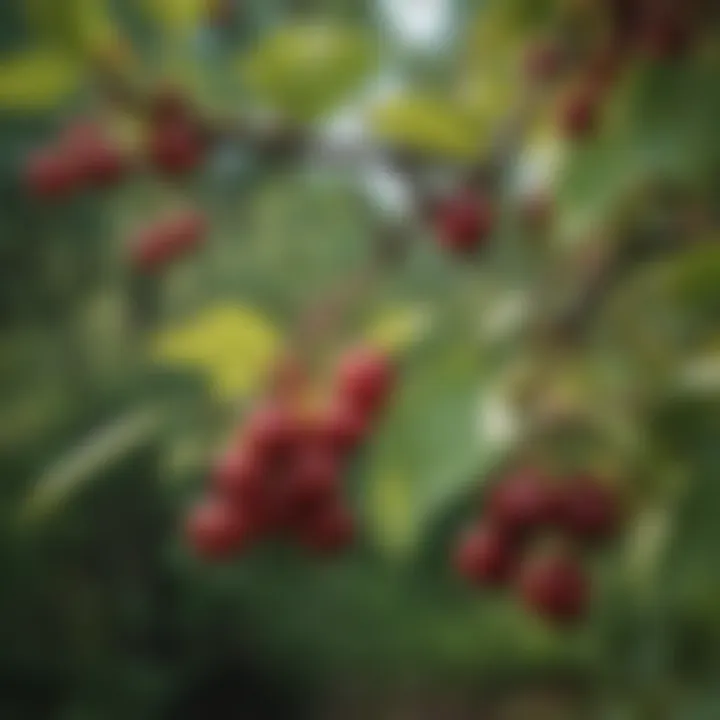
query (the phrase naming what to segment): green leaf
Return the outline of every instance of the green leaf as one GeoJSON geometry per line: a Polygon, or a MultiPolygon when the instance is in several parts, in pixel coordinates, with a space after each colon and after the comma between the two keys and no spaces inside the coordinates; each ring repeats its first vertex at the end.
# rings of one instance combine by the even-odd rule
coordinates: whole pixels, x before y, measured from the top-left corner
{"type": "Polygon", "coordinates": [[[241,71],[248,85],[262,102],[291,118],[303,121],[311,120],[332,109],[359,85],[369,73],[373,64],[373,47],[368,38],[359,30],[327,24],[301,24],[289,26],[264,39],[251,55],[241,60],[241,71]]]}
{"type": "Polygon", "coordinates": [[[413,150],[458,159],[465,159],[473,157],[479,145],[478,133],[472,109],[460,107],[446,98],[436,97],[415,93],[397,97],[378,107],[373,111],[372,125],[376,133],[382,138],[394,144],[413,150]]]}
{"type": "Polygon", "coordinates": [[[69,98],[78,88],[82,76],[80,66],[66,57],[55,52],[39,48],[0,59],[0,108],[18,111],[41,111],[53,108],[69,98]]]}

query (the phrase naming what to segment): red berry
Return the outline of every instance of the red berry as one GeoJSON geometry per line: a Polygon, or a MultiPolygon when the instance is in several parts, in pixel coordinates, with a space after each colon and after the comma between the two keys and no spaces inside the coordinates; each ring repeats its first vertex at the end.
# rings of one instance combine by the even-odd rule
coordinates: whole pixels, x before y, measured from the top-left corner
{"type": "Polygon", "coordinates": [[[691,44],[692,36],[691,28],[679,12],[667,12],[650,19],[642,31],[641,44],[649,56],[657,60],[670,60],[675,59],[685,54],[691,44]]]}
{"type": "Polygon", "coordinates": [[[394,368],[388,356],[369,347],[362,347],[348,353],[342,358],[338,370],[338,387],[340,398],[354,408],[368,414],[373,415],[382,409],[388,399],[394,383],[394,368]]]}
{"type": "Polygon", "coordinates": [[[471,252],[486,241],[494,226],[494,212],[491,204],[485,197],[476,197],[469,194],[463,194],[447,200],[438,207],[435,223],[438,241],[442,247],[453,252],[465,253],[471,252]]]}
{"type": "Polygon", "coordinates": [[[544,475],[532,469],[527,469],[505,478],[492,490],[489,500],[488,513],[492,520],[511,534],[528,534],[555,522],[557,511],[557,493],[544,475]]]}
{"type": "Polygon", "coordinates": [[[35,154],[28,160],[25,170],[25,183],[30,193],[36,197],[47,200],[57,200],[66,198],[77,188],[79,179],[77,168],[69,154],[52,149],[41,151],[35,154]]]}
{"type": "Polygon", "coordinates": [[[570,480],[558,495],[557,518],[559,525],[573,537],[579,540],[592,543],[609,539],[618,531],[621,513],[619,502],[613,489],[589,476],[581,476],[570,480]]]}
{"type": "Polygon", "coordinates": [[[287,455],[296,449],[303,436],[303,425],[299,417],[288,408],[278,403],[265,405],[256,410],[250,418],[244,431],[248,447],[261,456],[273,460],[284,459],[287,455]]]}
{"type": "Polygon", "coordinates": [[[96,187],[107,187],[117,184],[122,178],[126,170],[125,159],[121,150],[115,144],[102,140],[77,150],[76,161],[80,164],[82,175],[89,184],[96,187]]]}
{"type": "Polygon", "coordinates": [[[511,541],[498,527],[490,525],[484,525],[471,528],[462,538],[456,550],[455,561],[455,566],[460,575],[474,584],[490,586],[500,585],[508,579],[513,569],[515,559],[511,541]]]}
{"type": "Polygon", "coordinates": [[[152,163],[160,172],[170,175],[182,175],[190,172],[197,168],[203,160],[204,152],[204,144],[196,128],[191,122],[184,120],[174,120],[161,123],[153,128],[150,137],[149,155],[152,163]]]}
{"type": "Polygon", "coordinates": [[[151,120],[157,125],[161,124],[187,120],[191,115],[191,106],[186,96],[178,88],[171,86],[167,86],[158,89],[154,94],[151,100],[150,111],[151,120]]]}
{"type": "Polygon", "coordinates": [[[192,509],[187,521],[186,530],[189,542],[200,557],[207,560],[222,560],[242,550],[252,535],[251,527],[243,513],[232,505],[215,498],[211,498],[204,501],[192,509]]]}
{"type": "Polygon", "coordinates": [[[334,454],[323,448],[310,446],[300,451],[291,471],[290,484],[290,491],[293,505],[300,510],[309,507],[314,507],[333,498],[337,491],[339,483],[339,473],[340,469],[334,454]]]}
{"type": "Polygon", "coordinates": [[[205,219],[201,214],[193,211],[185,211],[163,219],[141,232],[132,248],[132,263],[137,270],[144,272],[153,272],[159,270],[168,263],[189,253],[201,244],[205,239],[207,227],[205,219]]]}
{"type": "Polygon", "coordinates": [[[566,136],[577,139],[584,138],[594,133],[598,123],[598,102],[597,93],[585,88],[569,96],[561,109],[560,124],[562,129],[566,136]]]}
{"type": "Polygon", "coordinates": [[[547,620],[562,624],[571,623],[580,619],[586,615],[590,597],[589,581],[578,562],[570,556],[559,554],[552,554],[532,558],[521,567],[518,583],[519,591],[526,605],[547,620]]]}
{"type": "Polygon", "coordinates": [[[342,456],[356,449],[367,434],[367,418],[361,411],[346,403],[336,402],[318,419],[318,432],[322,440],[338,454],[342,456]]]}
{"type": "Polygon", "coordinates": [[[213,471],[213,486],[220,496],[239,505],[253,507],[257,505],[263,494],[263,487],[266,481],[265,468],[257,456],[253,453],[244,448],[234,448],[222,456],[213,471]]]}
{"type": "Polygon", "coordinates": [[[308,520],[300,530],[298,538],[304,546],[316,553],[326,555],[334,554],[345,549],[352,543],[355,533],[354,521],[349,512],[338,502],[333,502],[322,509],[308,520]]]}

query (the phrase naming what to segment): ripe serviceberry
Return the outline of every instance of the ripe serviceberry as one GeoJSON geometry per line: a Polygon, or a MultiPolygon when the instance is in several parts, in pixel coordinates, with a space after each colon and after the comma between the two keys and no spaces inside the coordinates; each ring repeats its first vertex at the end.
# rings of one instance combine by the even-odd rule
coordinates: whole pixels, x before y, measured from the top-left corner
{"type": "Polygon", "coordinates": [[[499,527],[491,525],[479,525],[469,529],[461,538],[455,552],[455,567],[459,574],[473,584],[488,586],[495,586],[503,584],[511,575],[515,562],[514,550],[511,540],[499,527]]]}
{"type": "Polygon", "coordinates": [[[226,498],[230,502],[237,503],[241,505],[256,506],[262,497],[264,485],[267,479],[266,467],[257,455],[246,448],[239,447],[231,449],[220,458],[213,471],[212,477],[213,487],[220,497],[226,498]]]}
{"type": "Polygon", "coordinates": [[[203,215],[193,211],[183,211],[159,221],[141,232],[134,243],[131,252],[131,262],[136,270],[148,273],[155,272],[165,267],[168,263],[188,254],[201,245],[206,236],[207,224],[203,215]]]}
{"type": "Polygon", "coordinates": [[[339,455],[342,456],[356,449],[367,434],[367,419],[364,414],[355,407],[345,402],[335,402],[317,418],[317,431],[322,440],[339,455]]]}
{"type": "Polygon", "coordinates": [[[192,509],[187,521],[186,530],[189,541],[196,553],[205,560],[222,560],[242,550],[251,536],[251,526],[240,509],[233,505],[217,498],[211,498],[204,501],[192,509]]]}
{"type": "Polygon", "coordinates": [[[288,480],[291,503],[299,513],[327,502],[335,497],[339,488],[340,467],[333,453],[328,449],[310,446],[304,448],[298,452],[288,480]]]}
{"type": "Polygon", "coordinates": [[[512,535],[526,535],[553,524],[556,514],[556,491],[545,475],[533,469],[525,469],[504,478],[492,489],[489,499],[488,514],[491,520],[512,535]]]}
{"type": "Polygon", "coordinates": [[[158,124],[151,129],[148,152],[150,160],[157,170],[164,174],[172,176],[184,175],[196,169],[203,160],[205,149],[203,139],[194,124],[188,120],[180,118],[172,121],[166,121],[158,124]]]}
{"type": "Polygon", "coordinates": [[[321,508],[304,522],[299,529],[298,538],[306,548],[316,553],[324,555],[334,554],[345,549],[352,543],[355,533],[353,518],[343,505],[335,501],[321,508]]]}
{"type": "Polygon", "coordinates": [[[441,247],[456,253],[468,253],[474,251],[486,241],[494,226],[494,210],[489,200],[483,196],[478,197],[469,193],[464,193],[456,197],[446,200],[439,205],[436,211],[435,222],[437,238],[441,247]]]}
{"type": "Polygon", "coordinates": [[[590,476],[584,475],[568,480],[565,486],[558,492],[557,519],[558,525],[575,539],[590,543],[600,542],[612,538],[619,528],[621,513],[618,497],[612,488],[590,476]]]}
{"type": "Polygon", "coordinates": [[[29,192],[35,197],[45,200],[56,200],[65,199],[77,189],[80,181],[77,167],[69,154],[53,149],[46,149],[36,153],[30,157],[25,168],[25,184],[29,192]]]}
{"type": "Polygon", "coordinates": [[[590,596],[590,586],[588,578],[576,560],[567,555],[556,553],[541,555],[527,560],[521,567],[518,579],[518,589],[525,605],[547,620],[560,624],[573,623],[583,618],[587,613],[590,596]]]}
{"type": "Polygon", "coordinates": [[[369,347],[361,347],[348,353],[341,359],[338,369],[338,391],[341,400],[357,410],[372,416],[381,410],[387,402],[394,384],[394,367],[389,357],[381,352],[369,347]]]}
{"type": "Polygon", "coordinates": [[[247,446],[260,456],[270,461],[285,461],[290,453],[294,451],[302,440],[304,427],[300,417],[289,408],[280,403],[268,403],[254,411],[243,431],[243,435],[246,439],[247,446]]]}
{"type": "Polygon", "coordinates": [[[563,132],[567,137],[575,139],[583,139],[593,134],[598,124],[598,101],[597,92],[588,88],[584,88],[568,96],[561,108],[560,117],[560,125],[563,132]]]}

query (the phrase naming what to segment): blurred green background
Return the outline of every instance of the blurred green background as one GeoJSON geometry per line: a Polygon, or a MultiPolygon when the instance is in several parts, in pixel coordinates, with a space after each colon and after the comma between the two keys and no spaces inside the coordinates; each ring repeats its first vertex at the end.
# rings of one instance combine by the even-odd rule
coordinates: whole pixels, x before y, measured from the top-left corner
{"type": "MultiPolygon", "coordinates": [[[[366,133],[431,153],[450,169],[490,139],[520,91],[516,71],[528,42],[564,17],[567,3],[530,0],[477,1],[245,0],[3,0],[0,12],[0,717],[74,720],[128,718],[572,718],[712,720],[720,716],[720,484],[720,194],[720,83],[717,17],[693,55],[671,63],[637,65],[612,95],[602,132],[577,148],[558,139],[548,111],[529,132],[515,168],[530,175],[537,165],[556,206],[555,233],[539,242],[512,219],[518,190],[511,177],[504,191],[505,212],[491,249],[478,262],[458,263],[437,251],[427,229],[405,211],[402,183],[380,164],[328,161],[312,147],[299,162],[272,161],[247,144],[222,141],[191,180],[169,183],[142,172],[116,190],[92,193],[62,205],[43,205],[28,197],[19,178],[26,155],[76,116],[100,117],[132,148],[143,131],[135,120],[108,106],[93,74],[108,57],[145,83],[177,82],[210,113],[264,116],[269,109],[311,131],[355,139],[362,119],[366,133]],[[185,509],[203,488],[208,464],[261,386],[270,350],[296,323],[299,310],[368,260],[379,226],[402,226],[414,237],[408,261],[384,275],[332,340],[334,348],[359,337],[378,337],[402,354],[404,371],[398,398],[349,479],[363,539],[350,554],[322,564],[288,548],[263,547],[229,566],[208,566],[191,557],[178,530],[185,509]],[[625,478],[638,506],[624,540],[597,561],[594,606],[589,621],[570,633],[551,629],[509,599],[473,592],[454,578],[448,558],[453,536],[473,510],[477,490],[522,440],[522,419],[510,409],[526,367],[546,391],[568,392],[599,429],[582,451],[561,442],[559,453],[582,452],[625,478]],[[549,373],[518,328],[546,287],[548,272],[579,250],[572,240],[597,226],[600,245],[629,217],[650,233],[686,243],[666,222],[675,207],[709,212],[683,257],[651,264],[624,281],[598,315],[588,347],[549,373]],[[203,209],[212,223],[208,246],[154,283],[135,276],[126,262],[128,237],[163,208],[190,203],[203,209]]],[[[557,292],[572,292],[573,274],[560,271],[557,292]]]]}

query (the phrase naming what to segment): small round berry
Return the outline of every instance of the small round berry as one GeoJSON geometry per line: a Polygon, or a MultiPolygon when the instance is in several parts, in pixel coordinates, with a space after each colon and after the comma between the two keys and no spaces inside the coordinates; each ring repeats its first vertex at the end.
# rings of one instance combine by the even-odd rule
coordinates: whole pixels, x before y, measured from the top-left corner
{"type": "Polygon", "coordinates": [[[525,605],[547,620],[560,624],[573,623],[583,618],[587,613],[590,596],[589,580],[579,564],[574,558],[563,554],[548,554],[529,559],[521,568],[518,580],[518,588],[525,605]]]}
{"type": "Polygon", "coordinates": [[[25,183],[28,190],[35,197],[46,200],[57,200],[64,199],[77,189],[79,182],[77,167],[70,156],[66,153],[52,150],[43,150],[30,157],[25,168],[25,183]]]}
{"type": "Polygon", "coordinates": [[[301,511],[306,508],[313,508],[334,498],[338,490],[340,470],[338,463],[333,453],[323,448],[310,446],[301,450],[292,468],[289,482],[292,501],[293,506],[301,511]]]}
{"type": "Polygon", "coordinates": [[[455,567],[459,574],[471,583],[484,586],[498,586],[504,583],[511,575],[515,562],[514,552],[511,541],[501,529],[491,525],[481,525],[472,528],[463,535],[456,549],[455,558],[455,567]]]}
{"type": "Polygon", "coordinates": [[[343,456],[355,450],[367,435],[368,429],[366,416],[355,407],[343,402],[336,402],[327,409],[318,420],[318,433],[322,441],[335,451],[337,455],[343,456]]]}
{"type": "Polygon", "coordinates": [[[174,260],[186,255],[202,244],[205,239],[207,229],[205,220],[203,216],[193,211],[186,211],[162,220],[152,225],[141,232],[133,244],[131,252],[131,262],[134,268],[141,272],[152,273],[161,269],[174,260]]]}
{"type": "Polygon", "coordinates": [[[303,437],[303,424],[298,416],[287,407],[279,403],[270,403],[259,408],[253,412],[243,432],[248,447],[260,456],[273,460],[283,459],[295,450],[303,437]]]}
{"type": "Polygon", "coordinates": [[[353,542],[355,534],[355,527],[353,519],[349,512],[339,502],[333,502],[322,509],[309,520],[300,530],[298,538],[303,545],[313,552],[323,555],[331,555],[343,551],[353,542]]]}
{"type": "Polygon", "coordinates": [[[208,560],[221,560],[241,551],[249,540],[252,534],[250,525],[243,514],[234,506],[216,498],[209,498],[192,509],[187,520],[186,530],[188,539],[195,552],[202,558],[208,560]]]}
{"type": "Polygon", "coordinates": [[[171,122],[166,122],[156,126],[152,130],[149,142],[149,154],[151,162],[159,171],[168,175],[184,175],[196,169],[203,160],[204,152],[204,144],[197,130],[190,122],[178,120],[171,122]]]}
{"type": "Polygon", "coordinates": [[[266,478],[264,465],[255,454],[244,448],[233,448],[220,458],[213,470],[212,477],[213,488],[222,497],[241,506],[256,506],[261,498],[266,478]]]}
{"type": "Polygon", "coordinates": [[[567,137],[575,139],[583,139],[593,134],[597,128],[599,111],[597,93],[585,88],[569,96],[561,108],[560,121],[561,129],[567,137]]]}
{"type": "Polygon", "coordinates": [[[524,469],[500,481],[490,494],[488,512],[490,518],[509,533],[523,535],[532,533],[555,522],[557,511],[557,493],[545,475],[533,469],[524,469]]]}
{"type": "Polygon", "coordinates": [[[357,410],[373,415],[382,409],[387,402],[394,383],[395,374],[393,365],[389,357],[381,352],[369,347],[361,347],[346,354],[341,360],[338,370],[338,390],[340,399],[357,410]]]}
{"type": "Polygon", "coordinates": [[[89,145],[84,148],[77,148],[76,160],[80,164],[83,178],[92,186],[104,188],[117,184],[123,177],[127,169],[124,156],[121,150],[113,144],[103,140],[89,145]]]}
{"type": "Polygon", "coordinates": [[[557,516],[558,524],[575,539],[590,543],[602,542],[611,538],[617,533],[620,524],[621,510],[617,495],[612,488],[590,476],[584,475],[569,480],[559,493],[558,497],[557,516]]]}
{"type": "Polygon", "coordinates": [[[477,197],[467,193],[463,193],[440,204],[437,210],[435,219],[437,238],[441,247],[456,253],[468,253],[475,250],[486,241],[494,226],[494,212],[491,204],[485,197],[477,197]]]}

